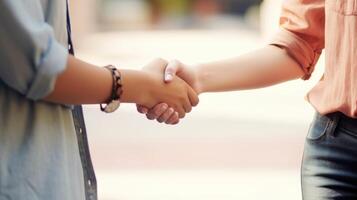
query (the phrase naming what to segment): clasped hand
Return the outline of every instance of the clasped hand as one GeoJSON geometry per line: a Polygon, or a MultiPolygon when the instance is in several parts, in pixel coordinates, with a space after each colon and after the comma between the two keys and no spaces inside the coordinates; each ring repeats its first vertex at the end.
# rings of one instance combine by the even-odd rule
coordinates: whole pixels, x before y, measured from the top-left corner
{"type": "Polygon", "coordinates": [[[137,108],[139,112],[146,115],[149,120],[156,120],[161,123],[171,124],[173,125],[179,123],[180,119],[184,118],[186,114],[190,112],[194,106],[198,105],[199,101],[198,95],[199,89],[193,70],[185,66],[180,62],[175,60],[170,62],[162,59],[156,59],[144,67],[143,69],[152,79],[156,86],[149,89],[151,94],[146,97],[141,104],[137,104],[137,108]]]}

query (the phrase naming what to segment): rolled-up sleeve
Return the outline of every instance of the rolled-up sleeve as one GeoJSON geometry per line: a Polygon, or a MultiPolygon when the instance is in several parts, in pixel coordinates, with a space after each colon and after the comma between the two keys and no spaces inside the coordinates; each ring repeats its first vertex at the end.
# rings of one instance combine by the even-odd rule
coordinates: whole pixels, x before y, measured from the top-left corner
{"type": "Polygon", "coordinates": [[[272,45],[285,49],[290,56],[300,65],[305,74],[303,78],[305,80],[309,79],[312,73],[324,47],[325,11],[325,0],[284,0],[283,7],[280,19],[281,30],[278,32],[270,43],[272,45]]]}
{"type": "Polygon", "coordinates": [[[44,21],[45,17],[41,5],[36,1],[25,1],[3,0],[0,4],[0,79],[11,88],[24,95],[28,98],[34,100],[38,100],[49,95],[54,88],[56,77],[65,70],[67,61],[68,53],[67,49],[56,40],[54,35],[53,28],[44,21]]]}

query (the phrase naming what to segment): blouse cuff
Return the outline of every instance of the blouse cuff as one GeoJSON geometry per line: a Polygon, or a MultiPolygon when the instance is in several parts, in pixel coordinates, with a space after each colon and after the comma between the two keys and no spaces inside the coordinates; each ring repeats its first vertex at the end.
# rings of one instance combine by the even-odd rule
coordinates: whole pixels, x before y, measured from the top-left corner
{"type": "Polygon", "coordinates": [[[302,78],[304,80],[308,80],[311,76],[311,75],[314,70],[316,64],[321,54],[322,50],[315,50],[304,40],[297,35],[285,29],[281,29],[276,35],[270,43],[270,45],[273,45],[286,50],[289,56],[291,56],[301,67],[305,74],[302,78]]]}

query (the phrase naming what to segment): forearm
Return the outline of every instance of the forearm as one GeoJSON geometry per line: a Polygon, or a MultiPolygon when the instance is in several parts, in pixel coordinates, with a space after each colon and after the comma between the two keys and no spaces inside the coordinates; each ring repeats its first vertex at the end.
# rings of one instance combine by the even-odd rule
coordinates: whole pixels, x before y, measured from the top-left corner
{"type": "MultiPolygon", "coordinates": [[[[95,66],[82,61],[72,56],[69,55],[66,70],[58,76],[56,82],[54,90],[51,94],[44,99],[45,100],[51,102],[63,104],[97,104],[106,102],[111,95],[113,80],[110,71],[102,67],[95,66]]],[[[137,103],[138,99],[134,92],[138,90],[138,85],[143,85],[140,83],[145,81],[145,77],[142,72],[127,70],[120,70],[123,78],[123,88],[124,92],[121,101],[131,103],[137,103]]]]}
{"type": "Polygon", "coordinates": [[[241,56],[236,58],[209,63],[201,64],[196,68],[198,76],[199,92],[211,92],[230,91],[252,89],[265,87],[302,77],[304,73],[297,62],[290,57],[284,50],[274,46],[268,46],[263,48],[241,56]]]}

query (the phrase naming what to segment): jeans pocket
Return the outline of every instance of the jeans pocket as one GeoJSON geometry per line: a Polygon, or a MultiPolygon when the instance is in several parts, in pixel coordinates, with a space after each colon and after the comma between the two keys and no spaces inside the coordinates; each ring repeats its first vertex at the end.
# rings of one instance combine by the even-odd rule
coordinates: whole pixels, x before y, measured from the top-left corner
{"type": "Polygon", "coordinates": [[[326,135],[328,126],[329,124],[329,119],[328,119],[323,116],[321,116],[317,115],[311,124],[307,135],[307,139],[311,141],[317,141],[321,139],[326,135]]]}
{"type": "Polygon", "coordinates": [[[339,13],[343,15],[357,15],[357,0],[335,0],[334,10],[339,13]]]}

